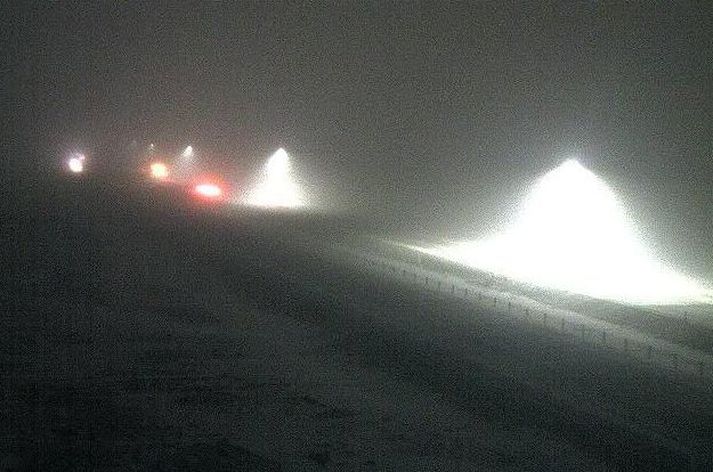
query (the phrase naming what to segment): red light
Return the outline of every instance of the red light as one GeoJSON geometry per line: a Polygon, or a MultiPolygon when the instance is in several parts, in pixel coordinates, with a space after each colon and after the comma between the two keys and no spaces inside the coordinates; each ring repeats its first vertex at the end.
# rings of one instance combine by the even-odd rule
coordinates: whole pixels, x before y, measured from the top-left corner
{"type": "Polygon", "coordinates": [[[220,199],[223,195],[223,189],[218,185],[211,183],[201,183],[194,186],[193,190],[196,195],[209,199],[220,199]]]}

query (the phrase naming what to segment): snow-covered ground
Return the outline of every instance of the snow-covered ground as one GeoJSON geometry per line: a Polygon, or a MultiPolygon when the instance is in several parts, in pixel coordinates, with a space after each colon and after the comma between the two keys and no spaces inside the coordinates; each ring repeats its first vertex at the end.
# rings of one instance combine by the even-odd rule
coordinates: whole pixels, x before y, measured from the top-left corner
{"type": "Polygon", "coordinates": [[[136,188],[109,189],[101,182],[48,183],[6,212],[1,326],[5,341],[0,345],[0,469],[311,470],[553,470],[710,469],[708,425],[713,422],[711,383],[699,373],[665,368],[624,352],[616,345],[620,330],[604,343],[596,340],[608,323],[547,304],[551,320],[539,322],[546,303],[478,275],[415,264],[365,240],[359,230],[329,218],[215,212],[181,202],[174,194],[136,188]],[[583,336],[574,328],[564,337],[557,326],[561,319],[574,323],[592,322],[592,331],[583,336]]]}
{"type": "Polygon", "coordinates": [[[405,245],[367,237],[359,247],[343,247],[337,252],[354,262],[372,268],[383,276],[409,281],[421,289],[461,298],[479,306],[488,306],[489,312],[496,315],[546,327],[563,335],[606,350],[616,350],[645,362],[653,368],[670,370],[684,374],[693,374],[713,380],[713,305],[682,305],[643,307],[595,299],[559,291],[541,289],[471,268],[464,267],[412,250],[405,245]]]}

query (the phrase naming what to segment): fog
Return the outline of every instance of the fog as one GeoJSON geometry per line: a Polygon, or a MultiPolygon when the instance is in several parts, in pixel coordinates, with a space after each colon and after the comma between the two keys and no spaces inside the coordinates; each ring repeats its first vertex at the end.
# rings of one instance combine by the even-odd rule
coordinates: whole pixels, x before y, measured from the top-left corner
{"type": "Polygon", "coordinates": [[[151,143],[171,157],[191,144],[201,158],[240,184],[262,168],[265,159],[281,147],[294,156],[303,175],[328,202],[418,239],[476,239],[501,230],[535,179],[573,154],[614,188],[653,248],[694,275],[713,275],[713,195],[708,189],[713,176],[711,157],[711,31],[701,19],[711,16],[710,4],[665,6],[589,2],[536,5],[502,2],[447,7],[429,2],[394,3],[360,2],[339,8],[286,4],[267,8],[259,3],[219,8],[215,5],[152,6],[8,5],[2,55],[9,71],[0,78],[6,110],[3,119],[12,137],[2,142],[8,168],[45,169],[74,149],[116,168],[126,164],[137,149],[151,143]]]}

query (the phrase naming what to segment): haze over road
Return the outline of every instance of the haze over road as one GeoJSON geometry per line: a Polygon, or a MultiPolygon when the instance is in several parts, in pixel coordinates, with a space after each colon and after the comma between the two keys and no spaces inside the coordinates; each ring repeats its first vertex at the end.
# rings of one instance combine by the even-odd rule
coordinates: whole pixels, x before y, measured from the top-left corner
{"type": "Polygon", "coordinates": [[[459,298],[424,290],[406,279],[384,278],[360,265],[334,257],[334,246],[351,247],[356,239],[379,231],[349,218],[209,209],[186,199],[171,190],[89,179],[72,181],[49,180],[33,193],[17,191],[18,206],[3,200],[4,227],[0,372],[0,469],[35,469],[272,470],[394,470],[398,469],[477,470],[711,470],[709,425],[713,423],[712,386],[691,375],[673,374],[592,345],[580,343],[459,298]]]}

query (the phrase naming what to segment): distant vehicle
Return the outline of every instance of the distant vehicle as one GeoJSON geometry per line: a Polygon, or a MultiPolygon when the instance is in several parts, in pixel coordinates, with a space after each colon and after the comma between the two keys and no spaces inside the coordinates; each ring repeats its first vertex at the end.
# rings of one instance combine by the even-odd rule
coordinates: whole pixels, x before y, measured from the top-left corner
{"type": "Polygon", "coordinates": [[[66,165],[69,171],[75,174],[83,173],[85,169],[85,165],[86,157],[83,153],[74,153],[66,160],[66,165]]]}
{"type": "Polygon", "coordinates": [[[149,167],[150,175],[154,180],[163,181],[167,180],[170,176],[170,174],[168,166],[162,162],[156,161],[151,163],[149,167]]]}
{"type": "Polygon", "coordinates": [[[192,188],[192,193],[199,197],[210,200],[222,200],[225,196],[224,190],[221,185],[211,182],[202,182],[195,184],[192,188]]]}

